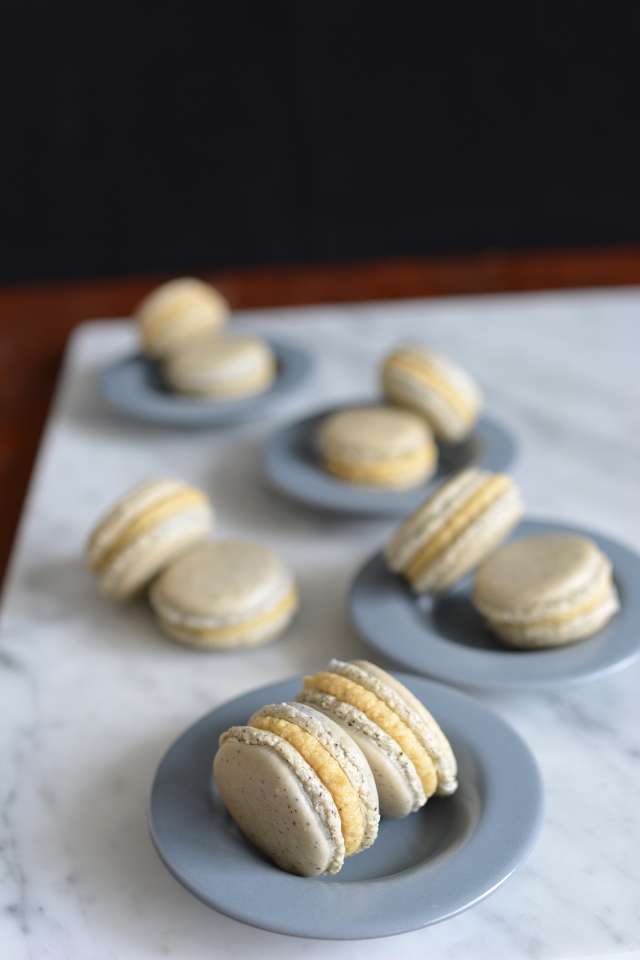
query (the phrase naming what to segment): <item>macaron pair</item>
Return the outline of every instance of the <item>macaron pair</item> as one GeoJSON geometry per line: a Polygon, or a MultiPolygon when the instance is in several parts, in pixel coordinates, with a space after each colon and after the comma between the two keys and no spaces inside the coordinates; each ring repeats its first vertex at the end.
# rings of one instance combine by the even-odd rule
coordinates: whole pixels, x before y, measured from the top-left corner
{"type": "Polygon", "coordinates": [[[204,492],[179,480],[168,478],[158,478],[146,482],[125,494],[99,523],[90,537],[86,550],[86,560],[89,568],[98,578],[103,594],[119,600],[127,599],[146,585],[160,570],[190,547],[208,537],[214,525],[215,515],[212,505],[204,492]]]}
{"type": "Polygon", "coordinates": [[[599,631],[619,609],[620,603],[612,577],[612,565],[608,557],[588,538],[575,534],[549,533],[517,540],[499,549],[481,565],[476,574],[472,596],[473,603],[486,619],[489,627],[501,640],[510,646],[527,649],[535,649],[558,646],[581,640],[599,631]]]}
{"type": "Polygon", "coordinates": [[[389,489],[401,489],[416,486],[432,475],[437,465],[437,449],[431,431],[422,418],[413,413],[389,406],[352,407],[329,416],[324,420],[317,434],[316,443],[324,470],[337,477],[350,483],[389,489]]]}
{"type": "Polygon", "coordinates": [[[441,592],[448,588],[473,569],[502,541],[517,524],[523,514],[523,505],[519,489],[510,476],[476,468],[469,468],[457,474],[444,484],[405,520],[384,550],[384,556],[390,571],[402,573],[415,592],[441,592]]]}
{"type": "Polygon", "coordinates": [[[409,344],[396,349],[386,357],[383,363],[381,376],[383,392],[388,401],[416,411],[426,418],[437,438],[446,442],[459,442],[470,434],[477,420],[483,399],[480,387],[467,371],[453,360],[436,351],[420,345],[409,344]]]}
{"type": "Polygon", "coordinates": [[[227,321],[230,311],[229,304],[215,288],[195,278],[185,277],[168,282],[155,289],[138,305],[134,312],[138,325],[144,350],[150,356],[157,359],[164,359],[193,339],[206,334],[217,333],[227,321]]]}
{"type": "Polygon", "coordinates": [[[186,345],[174,351],[166,360],[164,370],[167,381],[175,391],[197,397],[224,400],[251,396],[264,392],[273,382],[276,372],[276,360],[271,346],[265,341],[257,337],[242,335],[209,336],[189,340],[186,345]]]}
{"type": "Polygon", "coordinates": [[[436,721],[421,702],[400,682],[380,668],[364,660],[345,662],[333,658],[324,671],[304,678],[304,687],[296,699],[320,711],[347,731],[360,748],[369,763],[377,788],[381,815],[393,818],[402,818],[422,807],[431,795],[449,796],[457,789],[457,764],[451,746],[436,721]]]}
{"type": "Polygon", "coordinates": [[[199,545],[168,566],[150,587],[149,599],[161,629],[171,638],[191,647],[222,650],[257,646],[274,639],[284,631],[291,621],[298,607],[298,592],[292,573],[272,551],[258,543],[240,540],[228,540],[199,545]]]}
{"type": "Polygon", "coordinates": [[[366,759],[352,738],[330,719],[306,704],[283,703],[265,706],[251,717],[247,725],[232,727],[221,736],[213,767],[216,782],[227,809],[244,834],[282,869],[300,876],[309,877],[339,872],[345,858],[369,847],[377,836],[379,816],[376,786],[366,759]]]}

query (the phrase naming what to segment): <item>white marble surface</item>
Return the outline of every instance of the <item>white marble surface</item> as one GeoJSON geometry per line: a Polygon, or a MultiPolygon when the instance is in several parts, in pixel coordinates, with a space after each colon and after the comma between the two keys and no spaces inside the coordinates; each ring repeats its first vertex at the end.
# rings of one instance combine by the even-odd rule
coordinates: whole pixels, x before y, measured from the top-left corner
{"type": "Polygon", "coordinates": [[[257,312],[241,318],[257,329],[286,335],[314,350],[320,364],[315,378],[270,421],[220,431],[180,432],[136,425],[110,414],[95,395],[96,366],[129,351],[134,337],[128,325],[89,324],[76,333],[37,468],[5,593],[2,636],[3,798],[2,956],[15,960],[138,960],[171,956],[186,960],[225,958],[371,960],[390,956],[480,960],[640,955],[640,664],[600,682],[549,694],[483,694],[482,699],[519,730],[539,759],[548,790],[548,814],[541,840],[527,864],[486,902],[446,923],[389,940],[335,943],[292,939],[243,926],[206,908],[173,881],[153,851],[145,823],[145,800],[154,768],[171,741],[201,713],[252,687],[321,666],[332,653],[346,658],[368,653],[348,625],[345,609],[346,586],[359,564],[390,533],[390,522],[335,519],[291,504],[265,487],[258,471],[261,445],[278,423],[329,402],[366,393],[374,387],[376,361],[389,343],[415,335],[452,354],[476,374],[486,389],[489,411],[518,434],[522,452],[515,470],[530,513],[588,524],[640,550],[639,473],[640,291],[620,291],[462,299],[257,312]],[[177,474],[208,489],[219,512],[219,533],[251,535],[273,546],[295,567],[301,583],[302,611],[293,629],[276,643],[251,653],[203,654],[176,647],[160,635],[142,601],[121,607],[100,598],[81,564],[82,543],[98,514],[127,487],[157,472],[177,474]]]}

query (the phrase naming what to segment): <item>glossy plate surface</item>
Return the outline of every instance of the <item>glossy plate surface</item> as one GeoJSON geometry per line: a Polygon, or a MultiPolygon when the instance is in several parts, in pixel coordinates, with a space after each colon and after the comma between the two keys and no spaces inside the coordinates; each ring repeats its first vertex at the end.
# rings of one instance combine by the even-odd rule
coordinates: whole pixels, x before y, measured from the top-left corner
{"type": "Polygon", "coordinates": [[[277,364],[277,374],[274,383],[263,393],[243,399],[219,400],[199,399],[181,395],[170,390],[164,380],[160,365],[142,355],[133,356],[117,362],[103,370],[100,377],[101,394],[108,404],[120,412],[136,419],[168,426],[189,427],[221,426],[248,419],[259,418],[272,403],[284,397],[306,380],[311,372],[313,364],[310,354],[296,345],[267,337],[275,353],[277,364]]]}
{"type": "Polygon", "coordinates": [[[380,553],[371,558],[357,575],[351,590],[350,611],[357,630],[372,645],[405,666],[445,682],[472,688],[501,689],[545,688],[591,681],[625,667],[640,657],[640,557],[619,543],[588,530],[556,523],[525,519],[508,540],[549,532],[569,532],[591,537],[612,561],[615,581],[620,595],[621,610],[600,633],[585,640],[553,649],[532,651],[516,650],[504,646],[485,626],[482,618],[469,601],[473,577],[467,577],[451,590],[437,598],[414,595],[402,577],[388,571],[380,553]]]}
{"type": "MultiPolygon", "coordinates": [[[[514,439],[499,423],[487,418],[481,418],[470,438],[459,444],[439,444],[439,462],[436,474],[428,481],[410,490],[388,491],[348,483],[331,476],[321,468],[318,454],[315,448],[315,437],[321,423],[327,416],[347,407],[343,406],[328,409],[291,425],[278,433],[267,445],[263,458],[263,466],[267,479],[277,490],[303,503],[332,511],[354,514],[404,516],[416,509],[435,487],[450,475],[467,466],[475,465],[496,471],[506,470],[515,458],[516,446],[514,439]]],[[[365,400],[358,405],[372,404],[377,401],[365,400]]]]}
{"type": "Polygon", "coordinates": [[[451,798],[432,798],[422,810],[400,821],[382,819],[378,838],[367,851],[347,859],[342,870],[334,877],[300,878],[281,871],[248,842],[233,823],[211,781],[211,768],[219,736],[231,725],[245,723],[251,714],[266,703],[293,700],[303,684],[301,677],[256,690],[214,710],[189,729],[170,749],[158,767],[151,790],[148,815],[151,835],[159,855],[173,875],[200,900],[224,914],[256,927],[294,936],[327,939],[360,939],[392,935],[436,923],[473,906],[498,888],[530,854],[542,826],[545,794],[537,764],[523,740],[499,717],[468,696],[420,677],[395,675],[422,700],[442,726],[455,751],[459,767],[459,789],[451,798]]]}

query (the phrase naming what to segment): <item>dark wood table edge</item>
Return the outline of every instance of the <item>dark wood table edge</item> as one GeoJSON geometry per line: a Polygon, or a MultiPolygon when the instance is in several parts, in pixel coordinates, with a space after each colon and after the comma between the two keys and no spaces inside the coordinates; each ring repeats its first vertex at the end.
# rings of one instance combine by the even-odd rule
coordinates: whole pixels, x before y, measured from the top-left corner
{"type": "MultiPolygon", "coordinates": [[[[194,271],[196,275],[215,284],[236,309],[382,300],[386,299],[449,296],[640,284],[640,246],[513,252],[493,251],[464,255],[342,263],[194,271]]],[[[143,296],[171,274],[14,285],[0,289],[0,486],[3,508],[0,514],[0,582],[4,574],[68,336],[77,324],[92,318],[127,316],[143,296]]]]}

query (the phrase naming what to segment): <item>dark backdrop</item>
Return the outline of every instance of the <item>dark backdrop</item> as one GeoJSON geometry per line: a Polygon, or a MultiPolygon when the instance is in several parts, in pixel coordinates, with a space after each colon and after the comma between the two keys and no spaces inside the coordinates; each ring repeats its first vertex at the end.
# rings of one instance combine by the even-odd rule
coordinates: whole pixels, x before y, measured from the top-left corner
{"type": "Polygon", "coordinates": [[[393,0],[383,3],[336,0],[236,0],[159,4],[2,0],[0,64],[2,78],[0,276],[3,281],[458,252],[486,249],[613,244],[640,241],[640,69],[638,4],[512,0],[505,4],[393,0]]]}

